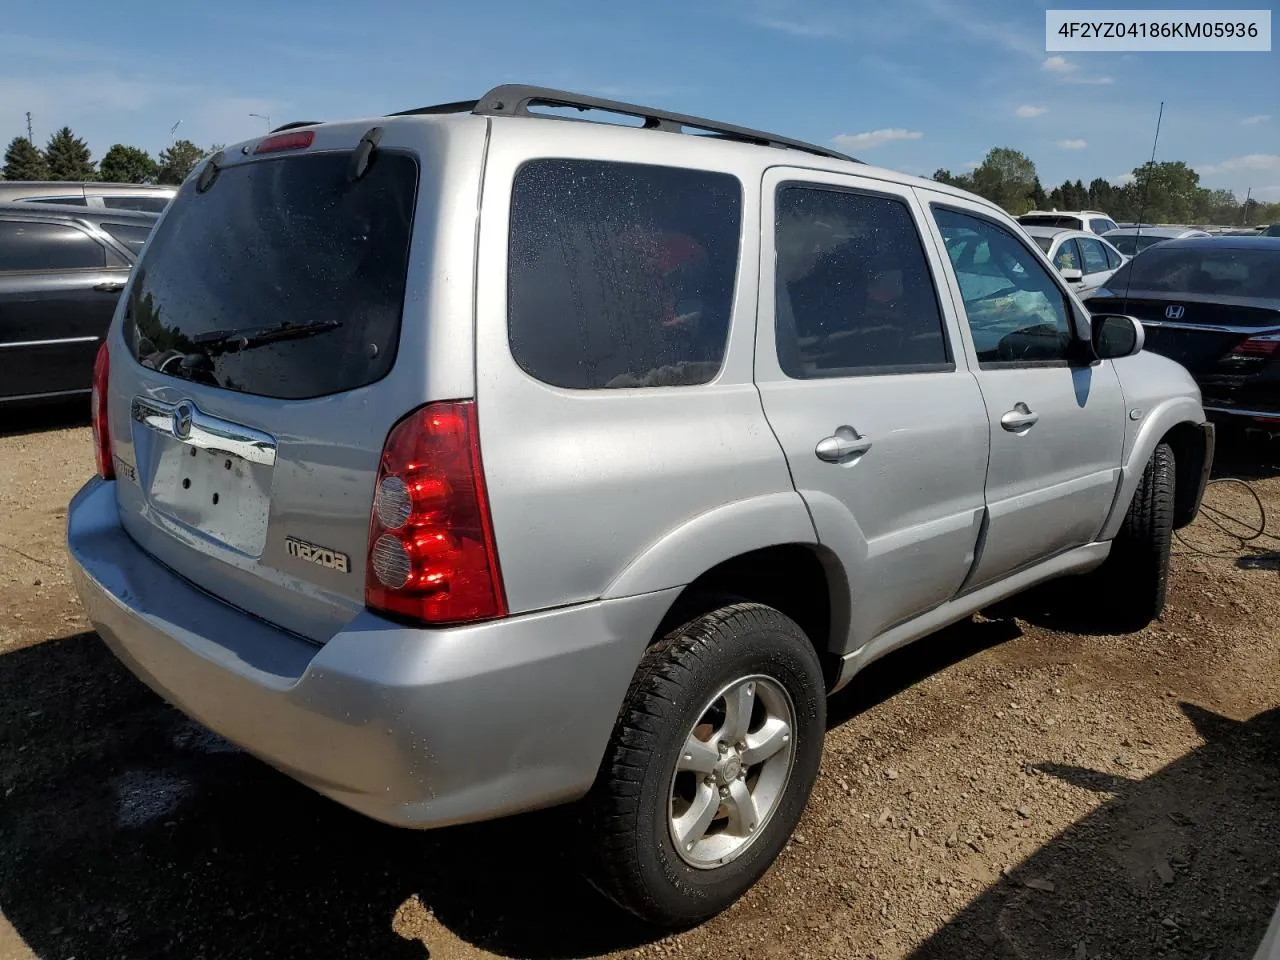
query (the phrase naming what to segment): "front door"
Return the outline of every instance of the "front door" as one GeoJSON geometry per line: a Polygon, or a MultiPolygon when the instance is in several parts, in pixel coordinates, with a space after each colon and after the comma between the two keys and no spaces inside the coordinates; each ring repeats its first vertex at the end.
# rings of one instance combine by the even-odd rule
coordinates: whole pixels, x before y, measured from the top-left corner
{"type": "Polygon", "coordinates": [[[764,178],[762,204],[764,235],[755,372],[766,416],[785,453],[795,485],[809,507],[820,540],[835,556],[848,578],[850,590],[850,651],[891,627],[950,599],[967,576],[980,530],[988,449],[987,417],[981,394],[959,348],[957,319],[947,297],[937,293],[943,265],[935,247],[922,241],[920,225],[924,212],[909,188],[876,179],[774,168],[764,178]]]}
{"type": "Polygon", "coordinates": [[[978,204],[923,192],[939,231],[936,239],[948,253],[950,290],[966,319],[966,348],[985,400],[990,422],[990,460],[986,481],[987,527],[980,554],[965,589],[980,587],[1066,550],[1091,542],[1098,534],[1111,507],[1119,479],[1126,415],[1120,383],[1110,362],[1072,363],[1072,344],[1086,322],[1060,280],[1021,237],[978,204]]]}

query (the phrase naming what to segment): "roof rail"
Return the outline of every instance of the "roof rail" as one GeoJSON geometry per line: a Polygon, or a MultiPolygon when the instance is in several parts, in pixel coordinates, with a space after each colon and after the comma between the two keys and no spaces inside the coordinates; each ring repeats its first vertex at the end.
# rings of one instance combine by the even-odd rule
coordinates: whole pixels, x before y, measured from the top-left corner
{"type": "Polygon", "coordinates": [[[581,111],[594,110],[642,119],[644,128],[676,133],[692,130],[733,141],[798,150],[814,155],[850,162],[860,162],[851,156],[817,145],[765,132],[695,116],[680,114],[643,106],[536,86],[508,84],[493,88],[477,101],[463,101],[402,111],[391,115],[398,116],[470,112],[477,115],[522,117],[541,116],[529,110],[531,106],[573,108],[581,111]]]}

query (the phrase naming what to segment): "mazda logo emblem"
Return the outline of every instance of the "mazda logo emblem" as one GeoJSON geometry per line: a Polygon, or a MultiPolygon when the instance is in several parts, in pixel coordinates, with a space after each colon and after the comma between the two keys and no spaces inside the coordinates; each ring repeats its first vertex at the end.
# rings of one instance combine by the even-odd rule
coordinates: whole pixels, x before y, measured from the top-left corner
{"type": "Polygon", "coordinates": [[[1167,307],[1165,313],[1166,318],[1170,320],[1179,320],[1185,315],[1185,308],[1181,305],[1172,305],[1167,307]]]}
{"type": "Polygon", "coordinates": [[[190,435],[194,413],[194,405],[188,401],[183,401],[174,410],[172,431],[174,436],[180,440],[184,440],[190,435]]]}

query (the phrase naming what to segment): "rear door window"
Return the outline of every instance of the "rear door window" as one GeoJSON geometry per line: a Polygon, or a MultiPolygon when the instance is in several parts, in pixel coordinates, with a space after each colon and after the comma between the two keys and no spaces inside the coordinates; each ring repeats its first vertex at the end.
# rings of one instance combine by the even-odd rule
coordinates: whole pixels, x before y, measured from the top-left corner
{"type": "Polygon", "coordinates": [[[102,268],[107,264],[105,248],[85,233],[73,227],[60,224],[6,220],[0,222],[0,271],[46,271],[97,268],[102,268]]]}
{"type": "Polygon", "coordinates": [[[137,269],[126,311],[125,332],[140,363],[157,370],[181,370],[195,380],[227,389],[282,399],[300,399],[327,395],[371,384],[391,370],[399,339],[418,173],[417,160],[403,153],[377,150],[364,177],[348,182],[349,152],[329,152],[278,157],[225,167],[204,194],[189,180],[174,201],[137,269]]]}
{"type": "Polygon", "coordinates": [[[133,223],[103,222],[100,225],[105,232],[135,254],[141,251],[151,231],[151,227],[133,223]]]}
{"type": "Polygon", "coordinates": [[[785,184],[778,192],[776,207],[776,343],[780,365],[788,377],[803,379],[948,368],[951,360],[936,291],[916,222],[907,204],[897,197],[809,185],[785,184]]]}
{"type": "Polygon", "coordinates": [[[1081,249],[1083,260],[1083,269],[1086,274],[1091,274],[1099,272],[1104,272],[1109,269],[1106,254],[1101,243],[1097,240],[1080,237],[1076,239],[1081,249]]]}
{"type": "Polygon", "coordinates": [[[508,276],[508,337],[513,359],[530,376],[559,388],[588,389],[698,385],[711,381],[719,372],[725,353],[733,303],[741,228],[742,189],[737,178],[723,173],[629,163],[570,159],[537,159],[524,164],[515,175],[511,204],[508,276]]]}

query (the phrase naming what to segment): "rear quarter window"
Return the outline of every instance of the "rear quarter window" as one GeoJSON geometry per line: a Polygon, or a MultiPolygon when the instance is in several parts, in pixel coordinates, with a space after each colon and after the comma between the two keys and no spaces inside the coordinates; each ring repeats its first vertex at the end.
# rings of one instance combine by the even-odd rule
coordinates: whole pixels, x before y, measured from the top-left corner
{"type": "Polygon", "coordinates": [[[736,177],[722,173],[641,164],[573,159],[537,159],[522,165],[514,178],[511,207],[508,276],[508,338],[514,360],[528,375],[554,386],[576,390],[698,385],[712,381],[722,366],[730,326],[741,230],[742,188],[736,177]]]}

